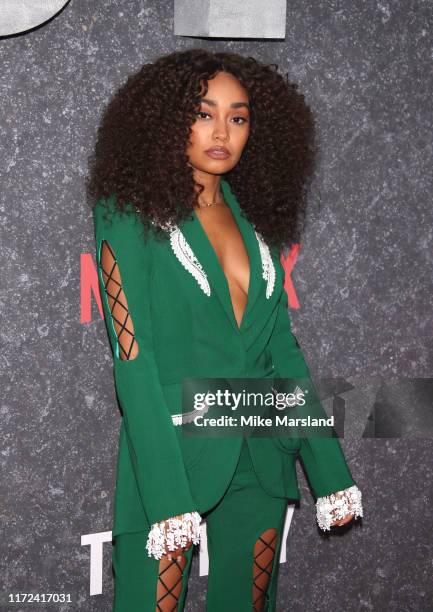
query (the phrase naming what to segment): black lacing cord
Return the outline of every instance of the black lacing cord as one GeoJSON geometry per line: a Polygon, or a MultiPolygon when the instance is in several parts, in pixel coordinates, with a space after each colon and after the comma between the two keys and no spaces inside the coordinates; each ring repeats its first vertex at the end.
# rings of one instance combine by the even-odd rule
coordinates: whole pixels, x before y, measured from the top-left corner
{"type": "Polygon", "coordinates": [[[160,612],[168,612],[165,608],[161,608],[159,604],[169,595],[175,599],[174,607],[169,612],[176,612],[179,598],[172,592],[176,587],[182,580],[183,569],[179,562],[175,558],[163,571],[159,573],[158,579],[166,590],[167,592],[161,597],[157,601],[157,610],[160,612]],[[162,576],[167,570],[172,568],[174,564],[179,569],[180,575],[177,581],[170,587],[163,581],[162,576]]]}
{"type": "Polygon", "coordinates": [[[259,540],[264,544],[264,548],[254,557],[254,564],[253,577],[254,587],[258,589],[260,593],[257,598],[254,598],[252,612],[261,612],[261,608],[263,601],[258,601],[263,599],[266,595],[269,580],[272,574],[272,568],[274,560],[275,549],[272,545],[275,541],[277,537],[277,533],[276,532],[269,543],[259,535],[259,540]],[[257,561],[258,557],[269,549],[273,552],[270,560],[264,567],[257,561]],[[264,572],[268,575],[268,580],[265,589],[262,589],[256,581],[264,572]],[[256,574],[256,566],[260,571],[256,574]]]}
{"type": "Polygon", "coordinates": [[[113,319],[120,327],[120,331],[116,332],[119,345],[125,360],[131,359],[131,352],[134,345],[135,335],[125,327],[131,317],[129,311],[119,297],[123,292],[122,286],[113,276],[114,272],[118,267],[118,263],[114,254],[108,242],[104,240],[102,242],[100,265],[103,272],[108,278],[104,281],[104,286],[106,295],[114,300],[110,308],[110,312],[113,319]],[[102,264],[102,250],[107,247],[113,259],[113,264],[110,271],[105,270],[102,264]],[[123,321],[120,321],[113,313],[114,309],[117,304],[125,311],[125,316],[123,321]],[[123,343],[124,339],[123,334],[128,334],[130,338],[130,342],[128,350],[126,351],[123,343]],[[111,288],[112,284],[117,291],[116,295],[111,293],[111,288]]]}

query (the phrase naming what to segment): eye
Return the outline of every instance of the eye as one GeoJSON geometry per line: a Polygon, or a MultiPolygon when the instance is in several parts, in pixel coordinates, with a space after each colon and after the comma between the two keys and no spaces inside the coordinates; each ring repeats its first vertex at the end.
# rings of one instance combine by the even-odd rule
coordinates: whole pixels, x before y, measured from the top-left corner
{"type": "MultiPolygon", "coordinates": [[[[233,119],[236,125],[243,125],[244,123],[248,123],[248,119],[244,117],[240,116],[234,116],[233,119]]],[[[204,111],[200,111],[196,113],[197,118],[200,119],[205,120],[207,116],[208,117],[212,117],[211,116],[208,112],[204,111]]]]}
{"type": "Polygon", "coordinates": [[[232,118],[235,119],[239,119],[242,121],[240,122],[235,122],[239,125],[241,125],[245,123],[248,123],[248,120],[246,118],[239,116],[232,118]]]}

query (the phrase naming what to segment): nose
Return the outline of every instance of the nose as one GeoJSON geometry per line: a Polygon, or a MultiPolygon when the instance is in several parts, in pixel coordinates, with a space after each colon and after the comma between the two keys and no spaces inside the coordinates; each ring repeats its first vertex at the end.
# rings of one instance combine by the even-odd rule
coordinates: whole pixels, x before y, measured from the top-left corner
{"type": "Polygon", "coordinates": [[[213,138],[225,141],[228,139],[228,132],[227,127],[223,119],[217,119],[214,125],[213,138]]]}

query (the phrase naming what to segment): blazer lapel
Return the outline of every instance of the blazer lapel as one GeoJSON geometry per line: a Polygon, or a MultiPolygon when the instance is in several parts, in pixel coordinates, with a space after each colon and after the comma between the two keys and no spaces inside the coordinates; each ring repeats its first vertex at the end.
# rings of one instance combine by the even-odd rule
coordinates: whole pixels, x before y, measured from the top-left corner
{"type": "Polygon", "coordinates": [[[259,293],[262,274],[262,267],[259,247],[253,227],[243,215],[238,203],[227,182],[222,179],[221,184],[223,194],[237,224],[246,248],[250,264],[250,277],[247,303],[241,323],[239,328],[234,313],[228,283],[217,256],[211,243],[208,238],[206,233],[194,211],[189,219],[182,222],[179,227],[195,256],[207,275],[211,290],[219,300],[227,315],[229,321],[236,331],[242,332],[249,320],[251,310],[259,293]]]}

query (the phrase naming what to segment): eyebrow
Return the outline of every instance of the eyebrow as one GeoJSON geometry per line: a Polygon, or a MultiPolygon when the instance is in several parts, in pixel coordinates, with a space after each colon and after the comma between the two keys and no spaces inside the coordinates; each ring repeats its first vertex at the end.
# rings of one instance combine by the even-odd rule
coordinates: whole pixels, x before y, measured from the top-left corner
{"type": "MultiPolygon", "coordinates": [[[[249,111],[250,109],[250,105],[244,102],[235,102],[230,105],[231,108],[235,108],[246,107],[249,111]]],[[[211,99],[205,98],[200,98],[198,102],[202,102],[206,103],[211,106],[216,106],[218,105],[216,101],[211,99]]]]}

